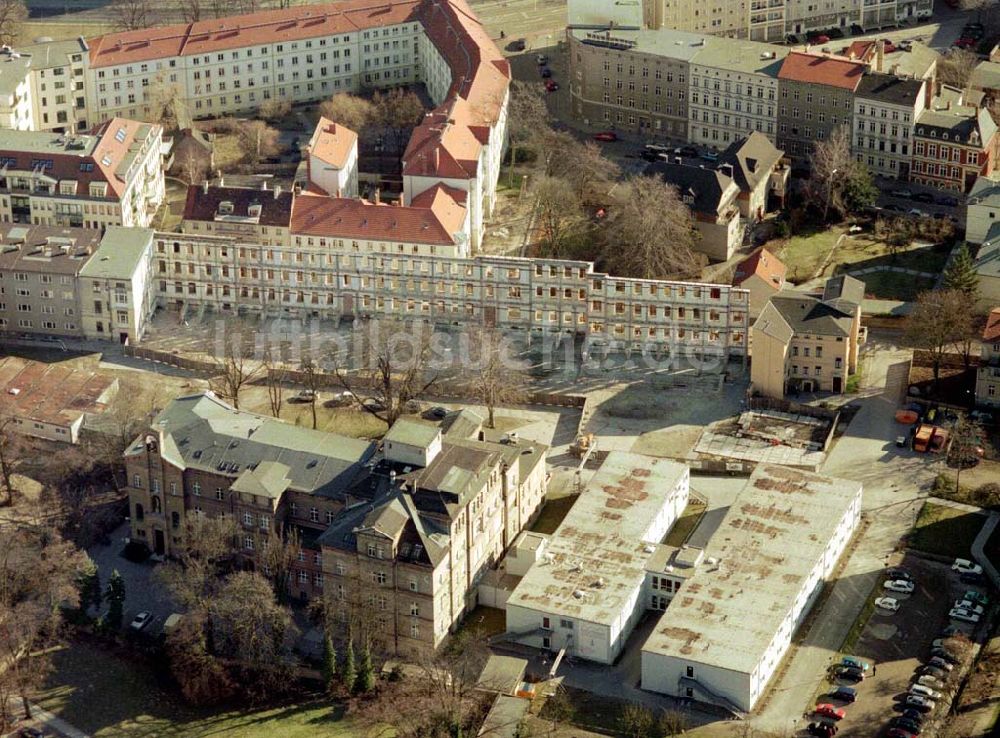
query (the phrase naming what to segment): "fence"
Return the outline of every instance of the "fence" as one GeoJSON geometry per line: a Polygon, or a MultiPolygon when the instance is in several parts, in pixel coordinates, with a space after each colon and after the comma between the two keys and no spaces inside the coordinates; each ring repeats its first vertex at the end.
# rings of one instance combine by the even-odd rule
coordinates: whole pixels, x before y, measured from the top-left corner
{"type": "Polygon", "coordinates": [[[219,369],[215,363],[186,358],[170,353],[147,348],[130,345],[124,345],[122,349],[125,356],[172,366],[206,376],[214,376],[219,374],[219,369]]]}
{"type": "Polygon", "coordinates": [[[748,404],[749,409],[758,411],[771,410],[817,418],[831,422],[835,422],[839,414],[838,410],[802,404],[787,400],[767,397],[750,397],[748,404]]]}

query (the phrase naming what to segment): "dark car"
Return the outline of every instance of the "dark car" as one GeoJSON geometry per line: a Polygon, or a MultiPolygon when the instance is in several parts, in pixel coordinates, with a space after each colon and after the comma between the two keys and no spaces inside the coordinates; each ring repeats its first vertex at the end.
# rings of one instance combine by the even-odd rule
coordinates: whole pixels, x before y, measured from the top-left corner
{"type": "Polygon", "coordinates": [[[830,692],[830,696],[834,699],[847,703],[854,703],[857,699],[857,693],[855,689],[845,686],[839,686],[830,692]]]}
{"type": "Polygon", "coordinates": [[[862,35],[865,33],[864,28],[857,24],[852,24],[850,28],[850,32],[852,36],[862,35]]]}
{"type": "Polygon", "coordinates": [[[864,671],[855,667],[842,667],[836,670],[837,677],[854,682],[863,681],[865,677],[864,671]]]}
{"type": "Polygon", "coordinates": [[[911,721],[918,725],[922,726],[925,719],[925,716],[916,710],[908,708],[905,708],[900,717],[911,721]]]}
{"type": "Polygon", "coordinates": [[[937,203],[941,205],[951,207],[955,207],[959,205],[959,199],[953,196],[944,196],[937,199],[937,203]]]}
{"type": "Polygon", "coordinates": [[[919,735],[922,730],[921,723],[909,718],[901,716],[893,718],[890,722],[891,727],[898,727],[908,731],[915,735],[919,735]]]}
{"type": "Polygon", "coordinates": [[[986,581],[984,577],[981,573],[964,573],[960,575],[960,581],[967,584],[982,585],[986,581]]]}
{"type": "Polygon", "coordinates": [[[820,722],[813,722],[808,725],[807,729],[808,735],[817,736],[820,738],[829,738],[837,733],[839,729],[837,726],[830,723],[820,722]]]}
{"type": "Polygon", "coordinates": [[[887,578],[893,580],[900,580],[913,581],[913,576],[905,567],[889,567],[885,573],[887,578]]]}
{"type": "Polygon", "coordinates": [[[540,73],[542,78],[549,78],[552,76],[552,72],[550,68],[546,67],[541,67],[540,73]]]}
{"type": "Polygon", "coordinates": [[[698,150],[691,146],[682,146],[674,149],[674,154],[676,155],[692,157],[698,156],[698,150]]]}
{"type": "Polygon", "coordinates": [[[887,738],[914,738],[914,734],[911,732],[906,730],[901,727],[895,726],[897,727],[891,727],[886,733],[887,738]]]}
{"type": "Polygon", "coordinates": [[[654,150],[644,149],[639,155],[642,159],[649,162],[653,162],[660,161],[662,158],[660,153],[654,150]]]}
{"type": "Polygon", "coordinates": [[[17,734],[22,738],[46,738],[48,734],[43,731],[42,729],[33,727],[24,727],[17,734]]]}
{"type": "Polygon", "coordinates": [[[442,419],[446,417],[449,411],[445,408],[440,406],[436,406],[427,411],[426,415],[430,418],[435,419],[442,419]]]}
{"type": "Polygon", "coordinates": [[[911,199],[914,201],[924,203],[934,203],[934,197],[931,193],[923,192],[918,192],[913,194],[911,199]]]}
{"type": "Polygon", "coordinates": [[[801,39],[795,34],[788,34],[786,37],[786,43],[793,45],[797,45],[801,43],[801,39]]]}
{"type": "Polygon", "coordinates": [[[933,648],[930,655],[940,658],[953,664],[958,664],[959,658],[953,653],[944,648],[933,648]]]}
{"type": "Polygon", "coordinates": [[[507,46],[508,50],[515,51],[524,51],[526,48],[526,39],[520,38],[510,42],[507,46]]]}
{"type": "Polygon", "coordinates": [[[920,667],[917,671],[917,674],[922,676],[927,675],[932,676],[940,680],[947,680],[948,674],[946,671],[930,665],[920,667]]]}

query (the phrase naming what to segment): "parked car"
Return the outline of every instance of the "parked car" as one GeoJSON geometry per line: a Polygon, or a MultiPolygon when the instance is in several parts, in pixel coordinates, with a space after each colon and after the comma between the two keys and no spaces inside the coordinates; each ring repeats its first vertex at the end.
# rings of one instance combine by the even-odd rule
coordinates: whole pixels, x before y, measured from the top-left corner
{"type": "Polygon", "coordinates": [[[851,656],[843,656],[840,662],[843,666],[858,669],[864,672],[871,670],[871,664],[857,657],[851,656]]]}
{"type": "Polygon", "coordinates": [[[442,419],[447,416],[448,412],[447,408],[440,406],[436,406],[428,410],[426,414],[428,418],[435,419],[442,419]]]}
{"type": "Polygon", "coordinates": [[[369,411],[380,412],[386,410],[385,404],[381,401],[375,398],[367,398],[361,403],[365,409],[369,411]]]}
{"type": "Polygon", "coordinates": [[[291,404],[295,404],[312,403],[316,398],[316,394],[313,390],[303,389],[288,399],[287,402],[291,404]]]}
{"type": "Polygon", "coordinates": [[[900,728],[914,735],[919,735],[922,730],[922,724],[914,719],[901,716],[896,716],[890,722],[890,726],[900,728]]]}
{"type": "Polygon", "coordinates": [[[944,638],[950,638],[959,635],[967,635],[967,629],[963,626],[955,624],[950,624],[941,630],[939,635],[944,638]]]}
{"type": "Polygon", "coordinates": [[[816,705],[814,712],[815,714],[830,718],[838,721],[846,717],[846,711],[842,708],[838,708],[829,703],[821,703],[816,705]]]}
{"type": "Polygon", "coordinates": [[[47,738],[49,734],[46,733],[43,729],[34,727],[27,727],[19,729],[18,734],[22,738],[47,738]]]}
{"type": "Polygon", "coordinates": [[[347,391],[342,391],[336,393],[331,397],[323,402],[323,406],[327,408],[333,408],[350,406],[354,400],[353,395],[347,391]]]}
{"type": "Polygon", "coordinates": [[[540,71],[541,78],[549,78],[552,76],[552,72],[550,68],[546,67],[542,67],[540,71]]]}
{"type": "Polygon", "coordinates": [[[549,59],[546,55],[542,54],[538,54],[536,57],[536,61],[538,65],[544,65],[548,64],[549,59]]]}
{"type": "Polygon", "coordinates": [[[954,608],[948,612],[950,618],[975,624],[979,622],[980,616],[967,610],[959,608],[954,608]]]}
{"type": "Polygon", "coordinates": [[[554,92],[559,90],[559,87],[558,83],[551,79],[547,79],[544,86],[547,92],[554,92]]]}
{"type": "Polygon", "coordinates": [[[916,202],[918,202],[930,204],[934,202],[934,197],[931,193],[925,192],[918,192],[914,193],[911,199],[916,202]]]}
{"type": "Polygon", "coordinates": [[[909,570],[903,567],[896,566],[898,567],[891,567],[886,570],[886,574],[890,579],[897,580],[903,580],[912,581],[913,577],[909,570]]]}
{"type": "Polygon", "coordinates": [[[974,585],[982,585],[986,583],[985,576],[981,573],[962,573],[959,578],[962,583],[974,585]]]}
{"type": "Polygon", "coordinates": [[[928,665],[932,666],[949,673],[954,669],[954,665],[939,657],[933,656],[927,660],[928,665]]]}
{"type": "Polygon", "coordinates": [[[962,599],[971,601],[979,605],[988,606],[990,601],[988,595],[979,591],[970,589],[965,592],[962,596],[962,599]]]}
{"type": "Polygon", "coordinates": [[[141,611],[132,620],[129,627],[133,630],[139,632],[149,625],[149,623],[154,619],[152,613],[148,611],[141,611]]]}
{"type": "Polygon", "coordinates": [[[899,579],[901,580],[888,580],[883,583],[883,588],[889,591],[906,594],[911,594],[914,590],[914,584],[910,581],[899,579]]]}
{"type": "Polygon", "coordinates": [[[938,198],[937,201],[938,204],[949,207],[955,207],[959,205],[959,199],[953,196],[944,196],[938,198]]]}
{"type": "Polygon", "coordinates": [[[691,146],[682,146],[674,149],[674,154],[679,156],[683,156],[692,157],[698,156],[698,150],[691,146]]]}
{"type": "Polygon", "coordinates": [[[918,694],[908,694],[904,700],[904,704],[922,712],[928,712],[932,710],[936,707],[936,703],[933,700],[918,694]]]}
{"type": "Polygon", "coordinates": [[[956,571],[962,574],[982,574],[983,570],[981,566],[967,559],[960,558],[956,558],[951,567],[953,571],[956,571]]]}
{"type": "Polygon", "coordinates": [[[930,217],[928,213],[917,208],[912,208],[906,213],[914,217],[930,217]]]}
{"type": "Polygon", "coordinates": [[[710,151],[706,151],[701,154],[700,157],[703,160],[710,163],[714,163],[719,161],[719,156],[716,152],[710,151]]]}
{"type": "Polygon", "coordinates": [[[941,680],[947,679],[948,675],[947,671],[935,666],[929,665],[925,665],[918,668],[916,674],[923,676],[929,676],[941,680]]]}
{"type": "Polygon", "coordinates": [[[956,600],[954,607],[957,609],[964,609],[979,615],[983,615],[984,609],[981,605],[973,603],[972,601],[965,599],[956,600]]]}
{"type": "Polygon", "coordinates": [[[931,652],[931,656],[940,658],[951,663],[956,664],[960,661],[959,657],[952,652],[944,648],[934,648],[931,652]]]}
{"type": "Polygon", "coordinates": [[[898,612],[900,604],[899,601],[891,597],[880,597],[875,600],[874,603],[877,608],[891,612],[898,612]]]}
{"type": "Polygon", "coordinates": [[[863,681],[865,678],[865,672],[860,669],[852,667],[841,667],[835,670],[836,677],[855,682],[863,681]]]}
{"type": "Polygon", "coordinates": [[[808,735],[816,736],[820,738],[829,738],[838,732],[838,727],[832,723],[814,722],[808,725],[807,729],[808,735]]]}
{"type": "Polygon", "coordinates": [[[830,42],[830,37],[824,34],[820,34],[813,38],[813,43],[821,45],[826,44],[830,42]]]}
{"type": "Polygon", "coordinates": [[[889,192],[889,194],[893,197],[904,199],[913,199],[913,194],[910,190],[904,189],[896,189],[889,192]]]}
{"type": "Polygon", "coordinates": [[[927,686],[933,689],[944,689],[946,686],[943,681],[935,677],[928,675],[917,676],[917,684],[927,686]]]}
{"type": "Polygon", "coordinates": [[[912,695],[920,695],[930,699],[937,700],[941,698],[942,694],[925,685],[918,684],[914,684],[909,687],[908,693],[912,695]]]}
{"type": "Polygon", "coordinates": [[[594,140],[602,142],[614,142],[618,140],[617,134],[612,131],[605,131],[597,133],[593,136],[594,140]]]}
{"type": "Polygon", "coordinates": [[[904,707],[900,717],[910,720],[922,726],[926,716],[916,709],[904,707]]]}
{"type": "Polygon", "coordinates": [[[520,38],[509,43],[507,49],[514,51],[524,51],[526,48],[526,39],[520,38]]]}
{"type": "Polygon", "coordinates": [[[853,688],[845,686],[838,686],[833,690],[831,691],[830,696],[834,699],[848,703],[854,703],[857,699],[857,691],[853,688]]]}

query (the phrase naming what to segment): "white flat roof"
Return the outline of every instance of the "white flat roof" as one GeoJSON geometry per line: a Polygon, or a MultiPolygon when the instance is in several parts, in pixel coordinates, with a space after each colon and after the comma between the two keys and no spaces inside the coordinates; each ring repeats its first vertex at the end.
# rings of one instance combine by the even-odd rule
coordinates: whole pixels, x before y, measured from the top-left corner
{"type": "Polygon", "coordinates": [[[655,553],[657,541],[648,541],[647,535],[671,494],[688,474],[687,466],[669,460],[613,450],[593,476],[561,524],[551,536],[545,553],[523,578],[508,600],[508,604],[549,614],[609,625],[619,618],[629,598],[644,581],[646,561],[655,553]]]}
{"type": "Polygon", "coordinates": [[[838,525],[861,490],[861,483],[774,465],[759,465],[735,500],[707,546],[703,563],[675,596],[641,650],[646,652],[750,674],[761,659],[801,590],[805,578],[819,562],[838,525]]]}

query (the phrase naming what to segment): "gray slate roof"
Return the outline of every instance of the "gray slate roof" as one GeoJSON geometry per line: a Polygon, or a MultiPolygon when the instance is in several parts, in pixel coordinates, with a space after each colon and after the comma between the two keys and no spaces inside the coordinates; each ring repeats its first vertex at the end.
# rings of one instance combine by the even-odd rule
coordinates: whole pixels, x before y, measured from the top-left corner
{"type": "Polygon", "coordinates": [[[808,334],[849,337],[851,331],[852,319],[851,315],[831,305],[806,294],[787,291],[779,293],[771,298],[770,302],[795,334],[808,334]]]}
{"type": "Polygon", "coordinates": [[[873,100],[881,103],[909,107],[913,107],[921,93],[924,82],[913,79],[902,79],[891,74],[877,73],[868,73],[863,76],[855,93],[857,98],[873,100]]]}
{"type": "Polygon", "coordinates": [[[720,210],[724,193],[733,181],[730,177],[718,170],[671,162],[661,161],[649,164],[645,172],[648,176],[659,176],[667,183],[677,187],[680,198],[692,211],[710,214],[714,217],[720,210]]]}
{"type": "Polygon", "coordinates": [[[748,137],[733,142],[720,156],[719,164],[731,164],[733,168],[733,179],[742,191],[753,191],[762,179],[767,179],[780,160],[784,152],[773,145],[766,135],[755,130],[748,137]]]}

